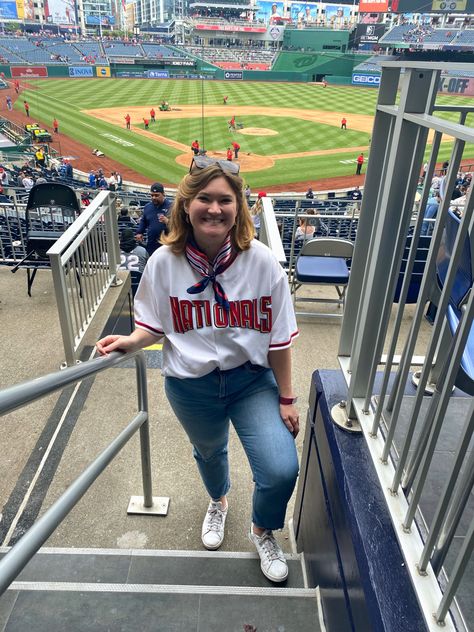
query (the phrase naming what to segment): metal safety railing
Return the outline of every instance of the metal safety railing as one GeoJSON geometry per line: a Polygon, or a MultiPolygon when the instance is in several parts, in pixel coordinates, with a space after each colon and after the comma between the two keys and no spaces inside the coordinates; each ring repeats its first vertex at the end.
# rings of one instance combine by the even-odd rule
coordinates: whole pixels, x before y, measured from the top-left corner
{"type": "Polygon", "coordinates": [[[48,251],[52,270],[55,293],[67,365],[76,363],[79,348],[87,330],[109,287],[118,284],[117,271],[120,264],[120,254],[114,194],[102,190],[69,228],[65,231],[48,251]]]}
{"type": "MultiPolygon", "coordinates": [[[[348,387],[345,424],[349,429],[361,424],[393,520],[393,524],[429,630],[453,630],[463,620],[455,597],[466,578],[465,571],[474,547],[474,518],[467,502],[474,485],[474,458],[468,448],[474,431],[474,402],[463,394],[463,407],[456,415],[456,432],[448,410],[454,387],[458,382],[473,322],[474,294],[470,288],[459,304],[452,299],[459,269],[473,270],[472,257],[466,262],[466,243],[473,245],[474,219],[474,197],[472,185],[453,242],[447,245],[447,222],[455,219],[449,211],[451,194],[469,143],[474,143],[474,128],[466,126],[466,116],[474,111],[471,105],[436,106],[439,77],[448,64],[420,62],[382,62],[383,68],[362,205],[340,340],[339,359],[348,387]],[[416,303],[408,309],[407,298],[417,262],[416,256],[424,221],[421,212],[414,225],[409,256],[402,264],[421,167],[429,153],[428,169],[421,195],[420,208],[425,208],[440,149],[446,141],[452,149],[444,185],[445,193],[438,210],[416,303]],[[441,458],[445,472],[432,518],[423,514],[424,501],[433,482],[441,458]],[[423,366],[414,391],[412,379],[415,352],[422,355],[423,366]],[[430,330],[423,318],[428,303],[436,304],[436,315],[430,330]],[[441,281],[438,267],[441,256],[448,256],[449,264],[441,281]],[[438,446],[450,436],[452,458],[438,446]],[[457,122],[436,116],[437,110],[448,111],[457,122]],[[459,324],[454,327],[450,306],[459,311],[459,324]],[[393,301],[402,271],[403,281],[396,306],[393,301]],[[469,526],[463,533],[459,528],[461,517],[469,526]],[[425,391],[433,381],[431,397],[425,391]],[[448,553],[455,561],[447,564],[448,553]]],[[[453,70],[474,70],[473,64],[449,64],[453,70]]],[[[467,382],[474,384],[473,376],[467,376],[467,382]]]]}
{"type": "Polygon", "coordinates": [[[167,512],[168,498],[153,498],[152,491],[151,467],[146,362],[143,351],[125,354],[115,352],[106,357],[97,358],[67,369],[7,388],[0,392],[0,416],[7,414],[54,392],[93,376],[105,370],[115,367],[133,357],[136,363],[136,378],[138,402],[138,413],[118,435],[72,483],[56,502],[45,512],[0,561],[0,595],[4,592],[29,561],[65,518],[99,476],[134,435],[140,431],[141,464],[143,488],[143,497],[132,497],[134,504],[132,513],[162,514],[167,512]]]}

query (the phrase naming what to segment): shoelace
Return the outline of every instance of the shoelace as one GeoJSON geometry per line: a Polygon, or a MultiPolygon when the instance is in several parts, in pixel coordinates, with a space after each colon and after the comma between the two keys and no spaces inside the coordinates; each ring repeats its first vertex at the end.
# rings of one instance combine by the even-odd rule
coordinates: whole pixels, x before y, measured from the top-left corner
{"type": "Polygon", "coordinates": [[[265,532],[261,537],[260,543],[263,550],[268,560],[272,561],[277,560],[281,560],[281,554],[278,546],[272,533],[270,532],[265,532]]]}
{"type": "Polygon", "coordinates": [[[213,530],[218,531],[223,521],[223,511],[218,508],[217,506],[213,506],[212,509],[208,509],[208,515],[207,526],[209,530],[213,530]]]}

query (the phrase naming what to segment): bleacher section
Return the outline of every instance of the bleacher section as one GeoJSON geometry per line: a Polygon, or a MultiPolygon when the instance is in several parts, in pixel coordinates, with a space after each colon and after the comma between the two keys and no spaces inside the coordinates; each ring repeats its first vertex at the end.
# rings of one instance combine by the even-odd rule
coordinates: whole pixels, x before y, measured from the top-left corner
{"type": "Polygon", "coordinates": [[[432,46],[437,48],[445,46],[456,46],[460,45],[471,46],[474,42],[474,31],[461,31],[457,29],[449,28],[435,28],[429,25],[406,24],[396,26],[387,33],[379,40],[379,44],[384,45],[384,44],[403,45],[410,44],[418,47],[422,46],[428,48],[432,46]],[[471,32],[473,36],[471,40],[471,32]],[[467,32],[467,35],[462,35],[467,32]]]}
{"type": "Polygon", "coordinates": [[[226,69],[240,69],[242,68],[260,70],[269,70],[276,52],[270,50],[256,49],[249,50],[245,49],[208,47],[208,48],[187,46],[186,50],[195,55],[219,67],[226,69]]]}
{"type": "Polygon", "coordinates": [[[103,46],[105,54],[110,58],[114,56],[127,57],[143,57],[143,52],[140,46],[135,44],[130,43],[126,43],[114,40],[113,42],[103,42],[103,46]]]}
{"type": "Polygon", "coordinates": [[[142,48],[147,58],[187,58],[187,56],[179,51],[174,50],[168,47],[161,44],[151,43],[142,43],[142,48]]]}
{"type": "Polygon", "coordinates": [[[464,29],[466,30],[461,30],[458,34],[456,39],[454,43],[457,46],[466,46],[470,47],[474,46],[474,29],[464,29]]]}

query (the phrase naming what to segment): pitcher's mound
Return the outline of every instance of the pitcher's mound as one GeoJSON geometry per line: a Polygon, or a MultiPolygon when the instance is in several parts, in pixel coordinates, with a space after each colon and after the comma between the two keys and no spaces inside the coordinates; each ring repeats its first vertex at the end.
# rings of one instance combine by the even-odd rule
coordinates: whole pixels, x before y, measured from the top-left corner
{"type": "Polygon", "coordinates": [[[280,133],[275,130],[266,128],[262,128],[248,127],[250,128],[245,128],[237,130],[239,134],[250,135],[259,135],[264,136],[277,135],[280,133]]]}

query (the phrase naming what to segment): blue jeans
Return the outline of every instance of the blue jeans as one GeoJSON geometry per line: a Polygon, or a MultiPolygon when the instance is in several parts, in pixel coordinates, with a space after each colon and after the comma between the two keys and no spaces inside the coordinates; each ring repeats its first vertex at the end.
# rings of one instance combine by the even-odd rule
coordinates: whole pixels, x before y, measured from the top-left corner
{"type": "Polygon", "coordinates": [[[227,371],[216,369],[203,377],[182,379],[171,377],[165,378],[165,391],[173,409],[194,447],[194,455],[204,484],[211,498],[217,500],[228,493],[230,486],[228,451],[229,421],[233,423],[247,456],[252,470],[254,482],[253,507],[252,520],[255,525],[268,529],[278,529],[283,528],[287,504],[293,491],[298,473],[298,461],[294,439],[280,417],[277,386],[272,370],[248,363],[227,371]]]}

